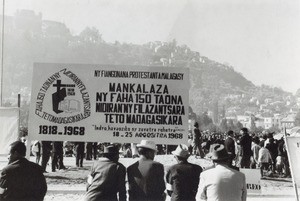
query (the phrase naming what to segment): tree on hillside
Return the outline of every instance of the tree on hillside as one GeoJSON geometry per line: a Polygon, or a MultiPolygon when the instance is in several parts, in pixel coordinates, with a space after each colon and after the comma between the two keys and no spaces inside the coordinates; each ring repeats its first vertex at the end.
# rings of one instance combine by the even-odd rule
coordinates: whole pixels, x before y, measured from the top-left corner
{"type": "Polygon", "coordinates": [[[252,132],[256,132],[256,128],[257,130],[255,123],[255,119],[254,115],[251,115],[251,120],[250,131],[252,132]]]}
{"type": "Polygon", "coordinates": [[[209,130],[211,132],[218,132],[219,131],[217,126],[211,122],[210,124],[205,127],[205,130],[209,130]]]}
{"type": "Polygon", "coordinates": [[[300,97],[300,88],[299,88],[296,93],[295,96],[300,97]]]}
{"type": "Polygon", "coordinates": [[[226,118],[223,118],[221,121],[221,122],[219,127],[221,132],[224,133],[228,131],[227,121],[226,118]]]}
{"type": "Polygon", "coordinates": [[[102,36],[97,28],[93,27],[92,28],[88,27],[87,27],[80,33],[79,37],[83,39],[83,41],[93,43],[103,42],[102,37],[102,36]]]}
{"type": "Polygon", "coordinates": [[[239,132],[241,129],[242,127],[243,129],[243,124],[242,123],[238,121],[236,124],[236,128],[235,132],[239,132]]]}
{"type": "Polygon", "coordinates": [[[201,127],[205,127],[214,122],[212,120],[208,115],[207,112],[204,112],[203,114],[199,116],[199,126],[201,127]]]}
{"type": "Polygon", "coordinates": [[[228,130],[235,130],[236,128],[232,119],[229,119],[228,122],[228,130]]]}

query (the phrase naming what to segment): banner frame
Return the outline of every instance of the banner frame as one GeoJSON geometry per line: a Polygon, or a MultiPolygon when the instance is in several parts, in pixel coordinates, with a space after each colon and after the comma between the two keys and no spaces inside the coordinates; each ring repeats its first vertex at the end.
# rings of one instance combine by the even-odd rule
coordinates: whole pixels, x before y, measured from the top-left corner
{"type": "Polygon", "coordinates": [[[296,182],[294,178],[294,175],[292,166],[291,159],[290,155],[289,148],[287,141],[287,136],[286,129],[285,127],[284,138],[284,139],[286,146],[287,151],[288,159],[290,165],[290,169],[292,180],[292,181],[294,188],[296,199],[296,201],[299,201],[298,191],[296,182]]]}

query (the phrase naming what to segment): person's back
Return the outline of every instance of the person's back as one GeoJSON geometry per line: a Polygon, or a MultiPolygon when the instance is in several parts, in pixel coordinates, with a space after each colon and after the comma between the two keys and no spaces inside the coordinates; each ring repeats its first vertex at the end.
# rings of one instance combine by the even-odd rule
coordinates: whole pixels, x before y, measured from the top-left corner
{"type": "Polygon", "coordinates": [[[225,148],[229,155],[231,156],[232,160],[234,159],[236,155],[235,152],[236,152],[235,147],[235,142],[233,138],[233,131],[229,130],[227,134],[229,136],[225,139],[224,144],[225,148]]]}
{"type": "Polygon", "coordinates": [[[242,136],[240,140],[240,143],[242,151],[242,155],[245,156],[251,156],[252,154],[251,148],[252,146],[252,140],[251,135],[250,137],[247,133],[246,135],[242,136]]]}
{"type": "Polygon", "coordinates": [[[154,142],[146,140],[142,140],[141,144],[137,144],[137,146],[140,157],[139,161],[138,161],[131,165],[127,168],[127,172],[129,188],[128,192],[129,194],[129,201],[140,201],[144,200],[153,201],[164,200],[164,192],[165,188],[164,175],[164,168],[162,164],[153,160],[155,155],[156,150],[156,146],[154,142]]]}
{"type": "Polygon", "coordinates": [[[213,151],[209,153],[209,157],[215,165],[215,167],[207,170],[201,173],[200,176],[199,193],[201,199],[209,201],[245,201],[247,196],[246,180],[244,174],[234,169],[230,168],[229,164],[231,161],[230,156],[227,152],[223,145],[220,145],[215,147],[213,151]]]}
{"type": "Polygon", "coordinates": [[[207,199],[207,201],[241,201],[244,196],[246,187],[245,176],[244,174],[238,171],[222,165],[216,165],[216,167],[208,170],[201,173],[200,177],[200,188],[206,188],[206,194],[202,194],[200,195],[202,199],[207,199]],[[201,187],[205,182],[206,187],[201,187]]]}
{"type": "Polygon", "coordinates": [[[119,182],[118,177],[119,177],[118,173],[123,173],[125,179],[126,169],[122,164],[118,162],[114,162],[107,159],[99,159],[99,161],[95,162],[91,170],[93,181],[88,187],[88,189],[86,193],[86,200],[118,200],[117,197],[117,193],[119,189],[118,186],[117,188],[119,182]]]}
{"type": "Polygon", "coordinates": [[[103,154],[106,158],[102,158],[95,162],[91,168],[91,171],[88,177],[88,182],[87,191],[85,196],[85,200],[88,201],[106,200],[115,201],[119,200],[126,201],[126,191],[125,182],[126,170],[125,166],[118,162],[119,158],[117,146],[112,145],[105,148],[103,154]]]}
{"type": "Polygon", "coordinates": [[[168,173],[173,176],[170,176],[166,175],[166,178],[170,178],[171,182],[173,183],[172,187],[173,192],[171,198],[171,200],[176,200],[180,201],[183,200],[188,200],[190,201],[195,200],[195,197],[197,193],[199,182],[199,178],[201,171],[202,173],[202,168],[199,166],[194,164],[188,163],[180,163],[170,167],[169,171],[168,173]]]}
{"type": "Polygon", "coordinates": [[[24,158],[26,150],[25,145],[21,145],[17,143],[12,143],[12,147],[16,145],[17,146],[25,146],[21,149],[25,150],[24,152],[16,157],[14,156],[17,151],[13,151],[10,156],[10,160],[9,165],[4,168],[1,173],[0,182],[0,189],[4,189],[2,194],[0,196],[0,200],[25,200],[36,201],[43,200],[47,190],[47,186],[45,178],[43,174],[42,167],[24,158]]]}
{"type": "Polygon", "coordinates": [[[242,128],[241,131],[242,136],[240,140],[241,152],[241,159],[240,164],[241,168],[250,168],[250,159],[252,155],[252,149],[251,151],[252,144],[252,140],[251,136],[249,136],[247,128],[242,128]]]}
{"type": "Polygon", "coordinates": [[[140,160],[128,167],[127,170],[129,186],[129,200],[162,200],[162,196],[165,189],[164,178],[163,180],[164,173],[164,169],[163,165],[155,161],[149,160],[140,159],[140,160]]]}

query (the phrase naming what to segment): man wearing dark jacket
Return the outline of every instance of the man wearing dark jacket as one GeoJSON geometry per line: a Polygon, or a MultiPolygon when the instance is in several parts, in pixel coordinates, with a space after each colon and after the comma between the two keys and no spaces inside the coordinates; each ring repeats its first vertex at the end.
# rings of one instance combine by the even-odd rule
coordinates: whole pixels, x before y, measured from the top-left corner
{"type": "Polygon", "coordinates": [[[252,153],[251,146],[252,148],[252,139],[250,135],[248,133],[248,129],[246,128],[242,128],[240,132],[242,135],[241,139],[240,140],[241,151],[240,156],[241,154],[241,160],[240,164],[241,168],[250,168],[251,159],[252,153]]]}
{"type": "Polygon", "coordinates": [[[230,156],[231,160],[232,160],[236,157],[235,150],[235,142],[233,138],[233,135],[234,133],[231,129],[229,132],[228,130],[227,137],[224,142],[224,145],[227,152],[230,156]]]}
{"type": "Polygon", "coordinates": [[[170,167],[166,174],[167,190],[168,195],[171,196],[171,201],[196,201],[196,196],[199,184],[200,174],[202,172],[202,168],[196,164],[192,164],[187,161],[189,156],[188,148],[185,144],[180,144],[175,151],[171,152],[174,156],[178,163],[170,167]]]}
{"type": "Polygon", "coordinates": [[[156,144],[152,141],[146,140],[142,140],[140,144],[137,144],[138,152],[141,158],[137,162],[131,165],[127,168],[127,172],[129,188],[128,192],[129,194],[129,201],[160,201],[165,200],[165,196],[164,192],[165,188],[164,175],[164,168],[162,164],[158,162],[153,161],[155,156],[156,150],[156,144]]]}
{"type": "Polygon", "coordinates": [[[126,201],[126,189],[125,182],[126,170],[125,166],[118,162],[119,158],[119,151],[118,146],[110,145],[106,147],[105,146],[103,154],[105,158],[101,158],[93,164],[90,174],[88,176],[88,181],[87,190],[84,201],[96,201],[100,200],[115,201],[126,201]]]}
{"type": "Polygon", "coordinates": [[[21,141],[16,141],[10,145],[11,147],[10,149],[9,164],[2,170],[0,180],[0,200],[36,201],[42,201],[47,191],[47,186],[45,178],[43,174],[43,170],[39,165],[29,161],[25,158],[26,150],[26,146],[21,141]]]}

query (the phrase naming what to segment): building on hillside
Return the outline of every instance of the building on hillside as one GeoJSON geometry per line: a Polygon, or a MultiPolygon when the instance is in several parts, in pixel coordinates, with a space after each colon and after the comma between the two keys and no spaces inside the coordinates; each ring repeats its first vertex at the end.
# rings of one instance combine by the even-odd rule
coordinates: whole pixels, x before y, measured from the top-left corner
{"type": "Polygon", "coordinates": [[[237,115],[237,121],[239,121],[243,126],[244,127],[250,128],[251,126],[251,117],[246,115],[237,115]]]}
{"type": "Polygon", "coordinates": [[[296,115],[294,114],[288,114],[287,116],[281,119],[281,127],[282,129],[286,128],[289,129],[294,127],[295,125],[295,119],[296,115]]]}
{"type": "Polygon", "coordinates": [[[50,37],[48,36],[55,37],[60,37],[65,35],[69,35],[70,34],[70,30],[68,29],[64,23],[48,20],[43,20],[42,26],[42,30],[44,35],[50,37]]]}
{"type": "Polygon", "coordinates": [[[255,120],[255,125],[257,128],[260,127],[265,128],[264,119],[263,117],[257,117],[256,115],[255,120]]]}
{"type": "Polygon", "coordinates": [[[267,98],[264,100],[265,104],[268,104],[272,102],[272,99],[271,98],[267,98]]]}
{"type": "Polygon", "coordinates": [[[283,115],[279,114],[274,114],[274,126],[276,126],[280,128],[281,126],[281,120],[283,117],[283,115]]]}
{"type": "Polygon", "coordinates": [[[267,129],[268,129],[275,126],[274,117],[265,117],[263,118],[264,124],[264,128],[267,129]]]}
{"type": "Polygon", "coordinates": [[[297,97],[296,102],[296,104],[299,108],[300,106],[300,97],[297,97]]]}

